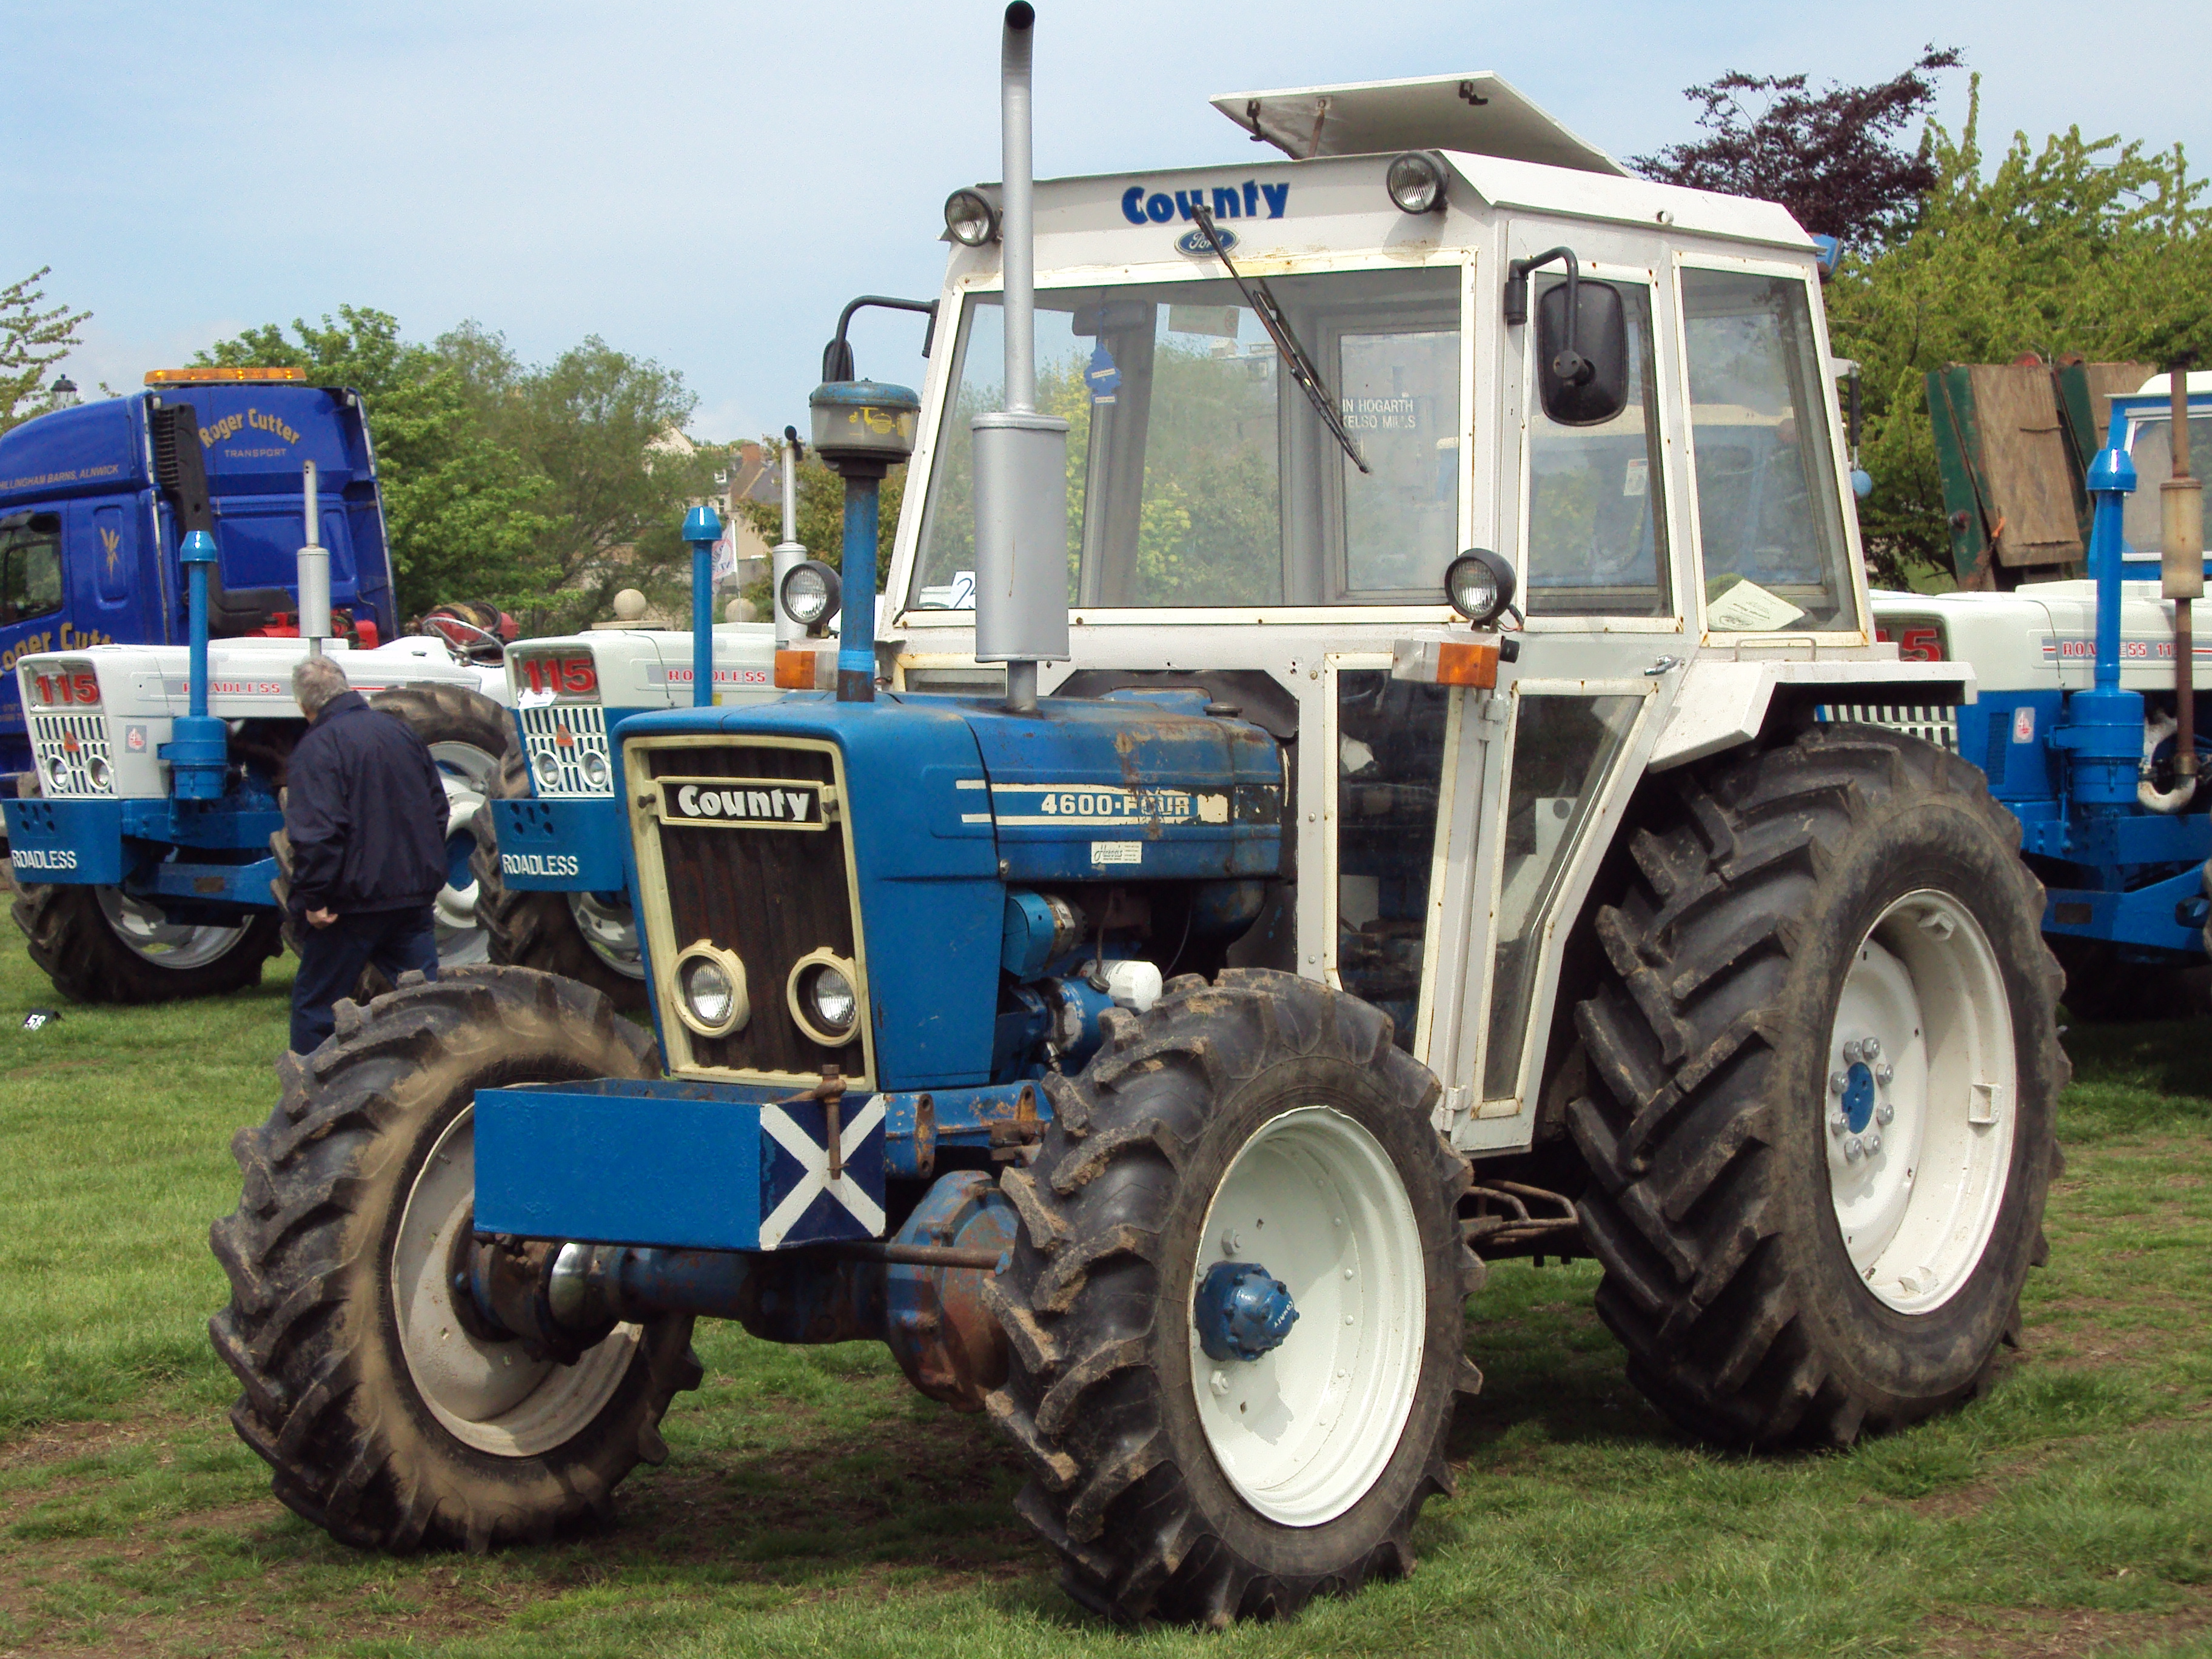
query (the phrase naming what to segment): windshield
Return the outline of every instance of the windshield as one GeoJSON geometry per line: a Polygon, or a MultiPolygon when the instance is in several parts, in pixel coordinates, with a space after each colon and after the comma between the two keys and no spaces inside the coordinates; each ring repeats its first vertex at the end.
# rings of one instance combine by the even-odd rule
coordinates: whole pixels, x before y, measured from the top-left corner
{"type": "MultiPolygon", "coordinates": [[[[1371,472],[1360,474],[1314,414],[1234,283],[1223,279],[1039,291],[1036,311],[1039,410],[1069,421],[1067,595],[1071,606],[1150,608],[1386,603],[1438,599],[1443,571],[1456,549],[1462,434],[1457,268],[1274,277],[1268,283],[1293,331],[1321,370],[1371,472]]],[[[1003,327],[998,295],[971,295],[963,311],[951,393],[946,398],[909,603],[925,610],[973,607],[972,417],[1003,405],[1003,327]]]]}

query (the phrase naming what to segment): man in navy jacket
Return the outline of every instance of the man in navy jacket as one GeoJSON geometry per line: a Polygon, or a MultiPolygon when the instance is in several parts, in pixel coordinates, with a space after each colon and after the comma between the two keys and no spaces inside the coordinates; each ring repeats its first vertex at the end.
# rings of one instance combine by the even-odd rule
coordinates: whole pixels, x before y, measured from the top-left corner
{"type": "Polygon", "coordinates": [[[371,708],[331,658],[309,657],[293,673],[293,694],[312,724],[289,757],[284,816],[293,860],[289,905],[301,957],[294,991],[289,1047],[298,1054],[310,1054],[333,1031],[335,1001],[351,994],[364,966],[373,964],[392,981],[411,969],[434,979],[437,967],[433,902],[447,879],[447,801],[437,767],[422,741],[399,719],[371,708]]]}

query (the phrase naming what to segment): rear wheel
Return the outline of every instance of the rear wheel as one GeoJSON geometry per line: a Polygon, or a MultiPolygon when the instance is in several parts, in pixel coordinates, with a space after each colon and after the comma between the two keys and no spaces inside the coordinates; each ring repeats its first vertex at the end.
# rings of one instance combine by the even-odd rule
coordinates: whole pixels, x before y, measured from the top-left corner
{"type": "Polygon", "coordinates": [[[143,1004],[226,994],[258,984],[264,963],[283,947],[276,917],[270,912],[229,927],[173,922],[157,904],[125,895],[119,888],[70,884],[34,884],[17,887],[10,912],[26,938],[29,955],[65,996],[86,1003],[143,1004]]]}
{"type": "MultiPolygon", "coordinates": [[[[504,885],[493,812],[488,807],[474,818],[475,846],[471,866],[477,895],[475,913],[486,934],[490,959],[556,973],[592,985],[624,1010],[641,1009],[647,1004],[644,969],[635,914],[626,895],[515,890],[504,885]]],[[[492,799],[520,799],[531,793],[526,760],[519,746],[505,752],[492,799]]]]}
{"type": "Polygon", "coordinates": [[[1049,1079],[1056,1114],[1036,1164],[1001,1180],[1024,1224],[1011,1268],[986,1292],[1010,1339],[1010,1379],[986,1404],[1033,1468],[1018,1508],[1063,1558],[1062,1584],[1084,1605],[1127,1621],[1152,1618],[1213,1623],[1294,1612],[1312,1598],[1411,1570],[1410,1529],[1425,1498],[1451,1486],[1443,1449],[1455,1390],[1480,1382],[1463,1358],[1462,1305],[1482,1271],[1462,1243],[1454,1209],[1468,1173],[1431,1127],[1435,1080],[1392,1043],[1390,1021],[1367,1004],[1286,974],[1230,969],[1214,988],[1189,976],[1143,1016],[1109,1014],[1109,1045],[1076,1082],[1049,1079]]]}
{"type": "Polygon", "coordinates": [[[283,1099],[265,1124],[234,1139],[245,1183],[238,1211],[214,1224],[210,1241],[234,1294],[210,1327],[216,1348],[244,1386],[231,1418],[242,1439],[272,1467],[276,1496],[347,1544],[402,1551],[439,1541],[471,1547],[546,1535],[564,1524],[610,1509],[613,1488],[636,1463],[665,1455],[657,1427],[674,1394],[698,1382],[687,1316],[622,1326],[570,1364],[533,1355],[522,1342],[488,1340],[456,1299],[449,1270],[473,1215],[473,1098],[477,1088],[596,1077],[644,1078],[654,1070],[650,1041],[587,988],[524,969],[477,966],[359,1005],[341,1003],[336,1038],[309,1061],[283,1060],[283,1099]]]}
{"type": "MultiPolygon", "coordinates": [[[[402,719],[423,740],[440,771],[448,804],[447,841],[447,882],[434,899],[434,921],[441,971],[489,960],[489,936],[477,914],[478,888],[469,862],[476,847],[475,825],[479,817],[488,817],[488,802],[497,786],[501,761],[513,742],[507,712],[488,697],[463,687],[436,684],[393,688],[371,696],[371,707],[402,719]]],[[[285,930],[284,942],[298,952],[289,910],[292,862],[289,837],[279,829],[270,840],[280,871],[270,889],[285,930]]],[[[390,988],[380,973],[367,968],[356,990],[356,1000],[364,1001],[390,988]]]]}
{"type": "Polygon", "coordinates": [[[1690,777],[1632,842],[1637,878],[1596,920],[1610,972],[1576,1013],[1594,1085],[1568,1118],[1594,1178],[1581,1203],[1584,1234],[1606,1268],[1597,1309],[1626,1347],[1636,1382],[1686,1429],[1727,1443],[1848,1443],[1863,1430],[1913,1422],[1969,1396],[2017,1332],[2019,1297],[2029,1267],[2043,1258],[2040,1218],[2054,1158],[2053,1106],[2069,1072],[2054,1024],[2059,973],[2039,935],[2042,891],[2017,857],[2018,830],[1968,766],[1923,743],[1871,727],[1826,726],[1784,747],[1723,761],[1690,777]]]}

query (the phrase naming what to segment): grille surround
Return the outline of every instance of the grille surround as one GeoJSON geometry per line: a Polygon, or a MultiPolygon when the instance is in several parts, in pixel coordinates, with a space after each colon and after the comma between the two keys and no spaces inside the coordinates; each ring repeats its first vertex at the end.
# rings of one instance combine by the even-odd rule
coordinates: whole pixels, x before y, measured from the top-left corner
{"type": "Polygon", "coordinates": [[[33,713],[29,717],[34,767],[42,794],[56,799],[109,799],[116,794],[114,768],[106,717],[100,714],[33,713]],[[107,767],[108,782],[105,788],[94,783],[88,772],[95,758],[107,767]],[[51,757],[61,758],[67,774],[66,781],[58,785],[48,769],[51,757]],[[71,736],[76,740],[74,751],[67,746],[71,736]]]}
{"type": "Polygon", "coordinates": [[[614,794],[614,780],[604,708],[598,704],[559,703],[518,709],[526,758],[535,794],[548,799],[603,799],[614,794]],[[605,765],[607,781],[596,788],[586,782],[582,769],[586,757],[595,752],[605,765]],[[561,758],[551,769],[540,765],[540,747],[551,749],[561,758]],[[573,740],[567,754],[562,755],[556,735],[564,729],[573,740]]]}
{"type": "Polygon", "coordinates": [[[842,751],[824,739],[687,735],[634,738],[623,745],[629,817],[640,882],[639,910],[670,1073],[806,1088],[819,1081],[821,1064],[834,1061],[854,1089],[874,1088],[873,1020],[854,844],[842,751]],[[811,826],[708,823],[662,817],[660,778],[805,781],[822,787],[829,821],[811,826]],[[753,991],[751,1016],[739,1030],[717,1039],[700,1036],[678,1015],[678,958],[702,942],[738,954],[753,991]],[[854,963],[858,1012],[854,1038],[838,1049],[811,1042],[792,1017],[783,988],[801,957],[825,947],[854,963]]]}

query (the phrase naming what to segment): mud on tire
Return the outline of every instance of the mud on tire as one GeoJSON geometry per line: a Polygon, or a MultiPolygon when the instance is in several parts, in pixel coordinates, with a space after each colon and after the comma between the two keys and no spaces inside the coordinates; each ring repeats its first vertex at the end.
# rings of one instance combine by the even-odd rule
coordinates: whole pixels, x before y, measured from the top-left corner
{"type": "MultiPolygon", "coordinates": [[[[1591,1089],[1569,1108],[1569,1124],[1593,1178],[1580,1205],[1585,1236],[1605,1268],[1597,1310],[1627,1349],[1632,1378],[1681,1426],[1725,1444],[1848,1443],[1862,1431],[1912,1422],[1962,1400],[1984,1383],[2002,1341],[2016,1340],[2019,1297],[2028,1267],[2045,1255],[2039,1222],[2055,1156],[2052,1109],[2069,1072],[2053,1021],[2061,975],[2039,933],[2043,890],[2018,859],[2019,825],[1991,799],[1974,769],[1924,743],[1875,727],[1837,726],[1656,781],[1630,845],[1634,870],[1595,922],[1609,970],[1575,1016],[1590,1063],[1591,1089]],[[2008,1156],[1986,1155],[1999,1190],[1982,1208],[1987,1237],[1936,1304],[1918,1311],[1869,1285],[1839,1220],[1850,1188],[1831,1173],[1844,1144],[1835,1053],[1844,995],[1883,917],[1941,918],[1908,907],[1937,892],[1961,935],[1970,917],[1996,958],[1985,981],[2009,1018],[2014,1095],[2008,1156]]],[[[1942,1170],[1918,1189],[1901,1170],[1908,1206],[1940,1191],[1942,1170]]],[[[1954,1103],[1960,1124],[1975,1122],[1963,1088],[1954,1103]]]]}
{"type": "Polygon", "coordinates": [[[485,1344],[468,1335],[465,1322],[422,1299],[447,1284],[440,1236],[422,1258],[434,1270],[408,1277],[398,1265],[428,1220],[448,1233],[465,1224],[465,1208],[409,1221],[410,1205],[460,1180],[472,1192],[472,1165],[454,1171],[477,1087],[604,1076],[643,1078],[653,1071],[650,1041],[587,988],[526,969],[477,966],[378,998],[369,1007],[340,1003],[336,1036],[308,1058],[279,1061],[283,1097],[266,1123],[234,1139],[245,1182],[238,1211],[213,1224],[210,1243],[231,1284],[230,1304],[210,1323],[214,1346],[243,1385],[231,1419],[240,1437],[272,1468],[274,1493],[295,1511],[349,1545],[403,1552],[436,1543],[482,1548],[507,1540],[540,1538],[575,1520],[611,1511],[612,1489],[636,1463],[665,1455],[657,1427],[673,1395],[699,1381],[688,1316],[622,1328],[571,1368],[531,1359],[518,1343],[485,1344]],[[442,1340],[468,1344],[481,1363],[473,1375],[457,1368],[442,1340]],[[486,1397],[488,1376],[498,1411],[467,1419],[468,1386],[486,1397]]]}
{"type": "MultiPolygon", "coordinates": [[[[625,1012],[642,1009],[647,1001],[643,975],[626,974],[605,958],[583,937],[568,893],[509,889],[504,882],[492,812],[478,813],[474,824],[476,847],[470,863],[477,890],[477,918],[487,934],[490,959],[562,975],[594,987],[625,1012]]],[[[531,794],[526,758],[518,744],[503,754],[494,799],[521,799],[531,794]]]]}
{"type": "MultiPolygon", "coordinates": [[[[1185,975],[1144,1016],[1109,1012],[1106,1046],[1078,1079],[1047,1079],[1055,1115],[1035,1164],[1001,1179],[1023,1221],[1011,1268],[986,1293],[1010,1339],[1010,1377],[986,1408],[1021,1449],[1032,1472],[1017,1508],[1062,1558],[1061,1583],[1084,1606],[1125,1621],[1155,1619],[1222,1625],[1237,1618],[1289,1614],[1316,1596],[1411,1570],[1410,1528],[1427,1496],[1452,1488],[1443,1449],[1455,1392],[1480,1381],[1463,1356],[1463,1299],[1480,1284],[1481,1266],[1462,1244],[1454,1208],[1468,1172],[1431,1128],[1436,1081],[1393,1045],[1388,1017],[1357,1000],[1282,973],[1231,969],[1214,985],[1185,975]],[[1207,1231],[1210,1206],[1239,1156],[1299,1109],[1319,1105],[1358,1128],[1408,1202],[1406,1255],[1420,1287],[1401,1428],[1370,1441],[1370,1472],[1352,1481],[1341,1511],[1312,1524],[1283,1525],[1243,1498],[1201,1420],[1192,1329],[1194,1281],[1218,1254],[1207,1231]]],[[[1278,1354],[1298,1355],[1296,1329],[1278,1354]]]]}

